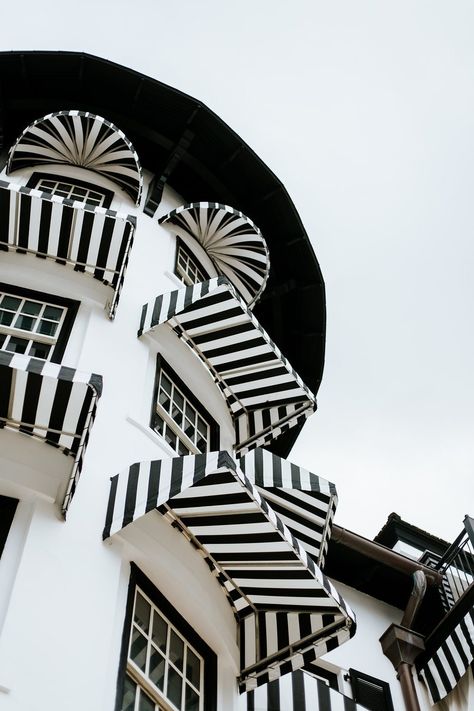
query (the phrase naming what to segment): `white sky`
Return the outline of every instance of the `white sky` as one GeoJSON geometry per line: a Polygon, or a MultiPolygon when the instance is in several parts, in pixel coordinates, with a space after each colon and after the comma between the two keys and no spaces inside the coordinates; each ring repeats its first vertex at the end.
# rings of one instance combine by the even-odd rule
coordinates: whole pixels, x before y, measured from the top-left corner
{"type": "Polygon", "coordinates": [[[298,209],[320,262],[327,287],[328,321],[326,365],[318,411],[307,424],[289,458],[337,484],[340,502],[335,522],[372,538],[392,511],[439,536],[453,539],[460,530],[464,513],[474,514],[474,373],[473,300],[474,87],[474,5],[469,0],[399,0],[388,2],[361,0],[240,0],[236,1],[84,0],[76,5],[57,0],[26,0],[2,6],[1,49],[65,49],[89,52],[139,70],[202,100],[246,140],[285,184],[298,209]]]}

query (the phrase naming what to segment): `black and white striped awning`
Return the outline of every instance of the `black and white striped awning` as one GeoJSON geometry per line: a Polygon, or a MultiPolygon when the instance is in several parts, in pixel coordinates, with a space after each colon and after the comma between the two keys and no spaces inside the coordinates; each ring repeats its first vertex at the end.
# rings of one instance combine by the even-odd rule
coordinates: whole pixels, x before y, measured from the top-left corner
{"type": "Polygon", "coordinates": [[[366,707],[356,703],[349,697],[331,688],[322,681],[302,671],[296,671],[249,692],[241,698],[240,711],[366,711],[366,707]]]}
{"type": "Polygon", "coordinates": [[[239,466],[248,478],[303,547],[313,558],[319,566],[323,567],[331,532],[332,523],[337,505],[337,493],[334,485],[318,476],[261,448],[256,448],[239,459],[239,466]]]}
{"type": "Polygon", "coordinates": [[[49,164],[70,164],[94,171],[121,186],[138,205],[142,190],[142,171],[137,153],[129,140],[113,123],[101,117],[88,112],[73,110],[52,113],[36,120],[26,128],[10,150],[6,173],[30,166],[49,164]]]}
{"type": "Polygon", "coordinates": [[[74,458],[62,507],[64,515],[72,498],[81,472],[83,459],[89,436],[89,432],[94,420],[98,400],[102,390],[102,379],[100,375],[82,373],[71,368],[22,355],[0,351],[0,428],[6,427],[18,430],[23,433],[45,441],[64,453],[74,458]]]}
{"type": "MultiPolygon", "coordinates": [[[[355,617],[336,590],[242,470],[238,462],[227,451],[136,463],[112,479],[104,533],[104,540],[148,514],[156,517],[156,508],[168,522],[183,532],[202,553],[223,589],[237,619],[241,671],[239,681],[241,692],[248,691],[302,667],[350,638],[355,630],[355,617]]],[[[275,484],[276,472],[270,485],[275,484]]]]}
{"type": "Polygon", "coordinates": [[[433,704],[441,700],[454,689],[460,680],[474,663],[474,586],[471,586],[464,595],[429,637],[425,641],[426,650],[416,659],[416,666],[420,676],[426,684],[433,704]]]}
{"type": "Polygon", "coordinates": [[[233,418],[236,435],[236,450],[242,454],[258,446],[263,446],[291,427],[302,424],[316,409],[315,398],[268,335],[225,277],[218,278],[161,295],[143,307],[138,336],[150,332],[166,321],[203,361],[226,400],[233,418]]]}
{"type": "Polygon", "coordinates": [[[159,223],[178,235],[189,235],[199,242],[214,264],[219,274],[227,277],[250,308],[254,305],[264,290],[268,276],[270,265],[268,248],[258,227],[242,213],[227,205],[210,202],[199,202],[181,206],[159,219],[159,223]]]}
{"type": "Polygon", "coordinates": [[[114,294],[107,304],[108,316],[113,319],[118,302],[132,244],[136,217],[121,215],[115,211],[60,197],[0,180],[0,250],[14,250],[19,253],[29,253],[71,266],[76,270],[89,274],[111,288],[114,294]]]}

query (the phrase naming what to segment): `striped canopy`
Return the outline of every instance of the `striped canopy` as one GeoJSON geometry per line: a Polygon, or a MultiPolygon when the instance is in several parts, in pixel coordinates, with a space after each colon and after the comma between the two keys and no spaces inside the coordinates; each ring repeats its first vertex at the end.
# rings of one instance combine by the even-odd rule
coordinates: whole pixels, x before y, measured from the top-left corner
{"type": "Polygon", "coordinates": [[[107,304],[108,316],[114,317],[122,287],[136,222],[136,217],[121,215],[114,211],[71,200],[0,180],[0,250],[34,254],[40,257],[52,259],[58,263],[71,266],[76,270],[89,274],[111,288],[113,293],[107,304]]]}
{"type": "Polygon", "coordinates": [[[218,277],[208,281],[161,295],[143,307],[138,336],[151,331],[166,321],[200,358],[204,362],[227,401],[234,423],[236,434],[236,450],[242,454],[258,446],[264,445],[289,428],[301,423],[316,410],[315,398],[268,335],[225,277],[218,277]]]}
{"type": "MultiPolygon", "coordinates": [[[[240,652],[240,691],[248,691],[301,667],[347,640],[355,631],[354,615],[329,581],[245,474],[237,461],[227,452],[211,453],[136,463],[112,479],[104,535],[106,539],[157,508],[167,521],[184,533],[202,553],[225,593],[237,620],[240,652]]],[[[278,469],[272,476],[268,465],[265,471],[270,491],[279,481],[278,469]]]]}
{"type": "Polygon", "coordinates": [[[270,266],[268,249],[259,229],[251,220],[242,213],[227,205],[209,202],[198,202],[179,207],[159,219],[160,223],[179,236],[189,235],[199,242],[214,264],[219,274],[227,277],[251,309],[265,288],[270,266]]]}
{"type": "Polygon", "coordinates": [[[65,514],[72,498],[79,478],[90,429],[93,423],[98,400],[102,390],[102,379],[100,375],[82,373],[71,368],[22,355],[0,351],[0,428],[8,427],[42,440],[74,459],[61,512],[65,514]]]}
{"type": "Polygon", "coordinates": [[[142,171],[137,153],[128,139],[114,124],[104,118],[88,112],[73,110],[52,113],[36,120],[26,128],[10,150],[7,168],[7,173],[26,167],[48,164],[69,164],[91,170],[109,179],[122,187],[138,205],[142,189],[142,171]]]}
{"type": "Polygon", "coordinates": [[[474,586],[471,585],[453,609],[443,619],[439,625],[430,636],[425,639],[425,651],[416,659],[416,667],[421,677],[427,686],[432,703],[434,704],[445,698],[456,686],[460,680],[474,663],[474,586]]]}
{"type": "Polygon", "coordinates": [[[331,688],[322,681],[302,671],[295,671],[265,685],[241,697],[240,711],[366,711],[366,707],[356,703],[350,698],[331,688]]]}

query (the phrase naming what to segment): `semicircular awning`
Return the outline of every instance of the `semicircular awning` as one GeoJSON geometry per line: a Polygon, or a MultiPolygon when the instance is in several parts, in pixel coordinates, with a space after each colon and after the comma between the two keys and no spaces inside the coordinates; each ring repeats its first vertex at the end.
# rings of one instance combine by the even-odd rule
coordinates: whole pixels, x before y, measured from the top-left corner
{"type": "Polygon", "coordinates": [[[0,351],[0,428],[7,427],[44,441],[74,459],[68,478],[62,509],[64,515],[72,498],[79,478],[90,429],[94,421],[97,403],[102,391],[102,377],[96,374],[82,373],[74,369],[23,355],[0,351]]]}
{"type": "Polygon", "coordinates": [[[159,223],[181,236],[184,234],[192,237],[198,241],[214,264],[218,273],[227,277],[250,307],[257,301],[265,287],[269,272],[270,265],[268,248],[258,227],[241,212],[227,205],[211,202],[199,202],[181,206],[159,219],[159,223]]]}
{"type": "Polygon", "coordinates": [[[92,170],[118,184],[138,205],[142,189],[142,171],[137,153],[129,140],[114,124],[104,118],[88,112],[73,110],[52,113],[36,120],[26,128],[10,150],[7,168],[7,173],[29,166],[48,164],[68,164],[92,170]]]}
{"type": "MultiPolygon", "coordinates": [[[[240,462],[225,451],[135,463],[112,479],[103,538],[122,532],[126,537],[126,526],[140,526],[140,520],[149,514],[153,521],[157,510],[166,521],[182,532],[203,555],[225,594],[237,621],[240,656],[239,688],[241,692],[249,691],[302,667],[350,638],[355,632],[354,614],[284,522],[241,469],[240,462]]],[[[256,478],[264,477],[269,491],[280,483],[281,465],[269,458],[263,470],[255,458],[256,478]]],[[[295,480],[295,498],[301,493],[295,480]]]]}
{"type": "Polygon", "coordinates": [[[236,449],[241,455],[256,447],[265,445],[293,426],[302,424],[316,409],[315,397],[303,382],[226,278],[222,276],[195,285],[160,295],[153,301],[143,306],[138,336],[148,333],[157,336],[157,327],[166,322],[175,332],[196,354],[210,373],[227,402],[234,424],[236,436],[236,449]]]}

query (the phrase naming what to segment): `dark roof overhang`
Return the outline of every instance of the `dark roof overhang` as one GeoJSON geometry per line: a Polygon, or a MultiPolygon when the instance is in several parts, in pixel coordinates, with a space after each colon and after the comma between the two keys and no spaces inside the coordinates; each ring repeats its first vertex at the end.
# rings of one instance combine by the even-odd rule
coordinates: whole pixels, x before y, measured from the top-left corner
{"type": "MultiPolygon", "coordinates": [[[[9,148],[29,123],[47,113],[70,108],[94,112],[115,123],[133,143],[144,166],[155,174],[159,183],[168,182],[188,202],[211,201],[225,203],[243,212],[261,229],[269,248],[272,267],[266,289],[254,310],[255,315],[310,389],[316,394],[323,374],[325,342],[325,290],[322,275],[310,242],[294,205],[281,182],[254,152],[225,122],[199,101],[167,85],[107,60],[76,52],[16,52],[0,52],[0,143],[9,148]]],[[[274,441],[270,449],[281,456],[286,456],[300,429],[294,428],[274,441]]]]}

